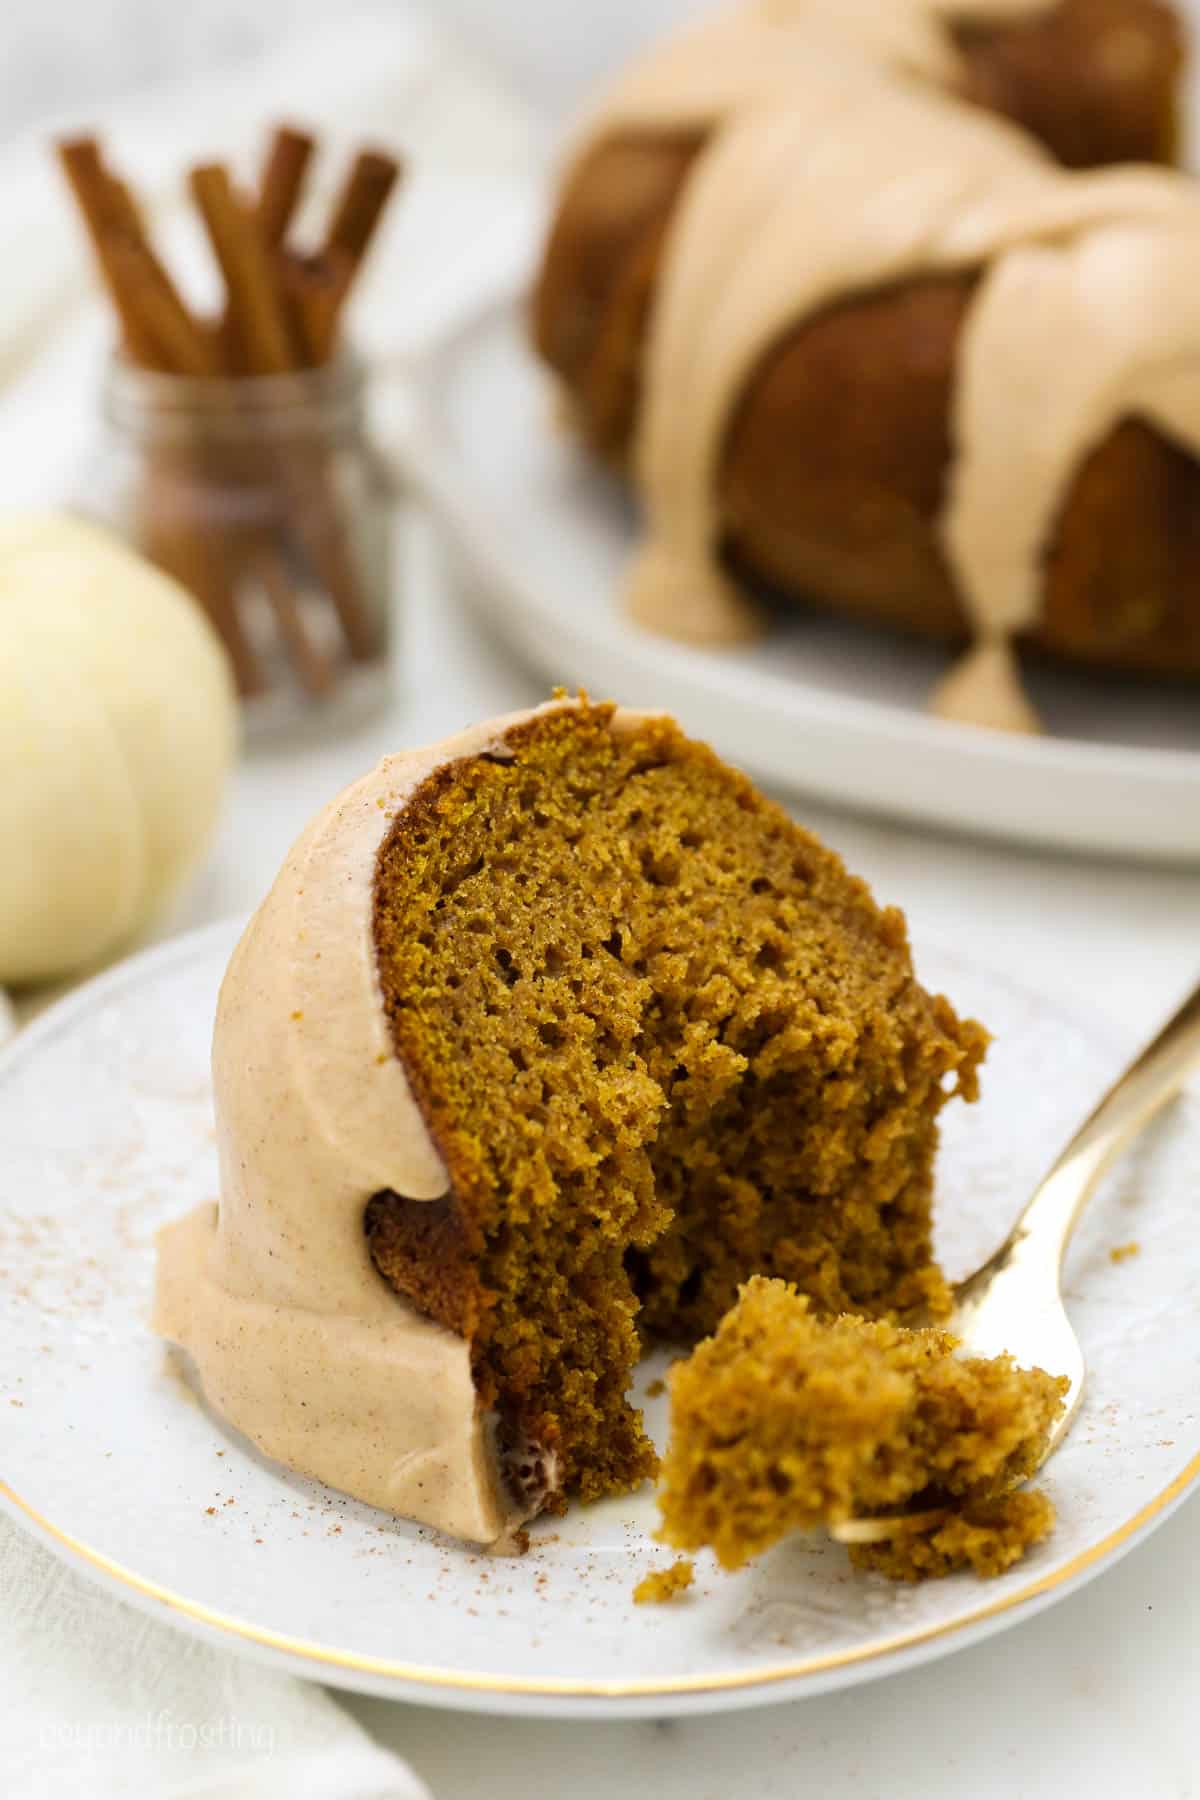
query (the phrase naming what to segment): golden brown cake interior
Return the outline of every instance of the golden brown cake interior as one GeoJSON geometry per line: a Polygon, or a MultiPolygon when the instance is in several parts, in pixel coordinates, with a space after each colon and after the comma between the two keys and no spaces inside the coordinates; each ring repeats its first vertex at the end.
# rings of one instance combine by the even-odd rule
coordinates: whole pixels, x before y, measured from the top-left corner
{"type": "Polygon", "coordinates": [[[1063,1378],[1017,1367],[1010,1358],[967,1358],[956,1355],[956,1340],[942,1330],[909,1328],[849,1315],[821,1320],[806,1297],[785,1281],[752,1278],[716,1332],[671,1372],[671,1441],[664,1459],[659,1497],[666,1541],[684,1550],[711,1546],[724,1567],[736,1568],[788,1534],[868,1514],[948,1501],[966,1503],[942,1529],[942,1541],[901,1539],[855,1560],[895,1575],[941,1572],[964,1561],[1002,1565],[1003,1546],[1013,1546],[1023,1527],[1049,1529],[1046,1504],[1009,1506],[1010,1490],[1035,1470],[1069,1384],[1063,1378]]]}
{"type": "Polygon", "coordinates": [[[1000,1575],[1049,1534],[1055,1522],[1055,1508],[1047,1495],[1039,1490],[1019,1489],[986,1499],[967,1502],[927,1530],[874,1544],[851,1545],[849,1555],[854,1566],[898,1580],[911,1581],[941,1577],[966,1566],[982,1578],[1000,1575]]]}
{"type": "Polygon", "coordinates": [[[586,1497],[628,1488],[654,1469],[656,1456],[625,1390],[646,1336],[690,1341],[716,1326],[747,1273],[761,1270],[791,1278],[821,1306],[909,1317],[944,1306],[945,1288],[930,1252],[930,1197],[937,1113],[953,1090],[972,1098],[987,1034],[915,983],[901,915],[880,909],[837,859],[707,750],[662,718],[613,728],[613,709],[586,705],[545,712],[510,730],[496,753],[446,765],[429,778],[397,820],[378,860],[375,925],[380,975],[395,1046],[452,1182],[446,1199],[429,1203],[382,1193],[368,1207],[367,1227],[377,1267],[425,1313],[469,1338],[482,1402],[495,1411],[516,1487],[586,1497]]]}
{"type": "Polygon", "coordinates": [[[668,1569],[651,1571],[636,1584],[633,1591],[634,1604],[667,1604],[690,1588],[694,1581],[694,1565],[689,1558],[679,1558],[668,1569]]]}

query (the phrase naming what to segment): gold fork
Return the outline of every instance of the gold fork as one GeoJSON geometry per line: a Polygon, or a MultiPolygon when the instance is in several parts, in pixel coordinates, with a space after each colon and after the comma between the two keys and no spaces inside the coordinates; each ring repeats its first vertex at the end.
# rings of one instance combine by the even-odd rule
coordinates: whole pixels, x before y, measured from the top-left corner
{"type": "MultiPolygon", "coordinates": [[[[959,1338],[963,1354],[989,1356],[1009,1352],[1018,1364],[1066,1375],[1070,1383],[1065,1408],[1048,1438],[1042,1462],[1062,1443],[1079,1409],[1085,1376],[1085,1360],[1063,1304],[1060,1281],[1063,1257],[1076,1223],[1101,1174],[1181,1086],[1191,1068],[1200,1064],[1200,989],[1199,985],[1143,1052],[1116,1081],[1056,1159],[1000,1248],[955,1289],[955,1306],[945,1328],[959,1338]]],[[[844,1521],[831,1527],[832,1537],[845,1544],[877,1542],[937,1525],[947,1514],[947,1507],[844,1521]]]]}

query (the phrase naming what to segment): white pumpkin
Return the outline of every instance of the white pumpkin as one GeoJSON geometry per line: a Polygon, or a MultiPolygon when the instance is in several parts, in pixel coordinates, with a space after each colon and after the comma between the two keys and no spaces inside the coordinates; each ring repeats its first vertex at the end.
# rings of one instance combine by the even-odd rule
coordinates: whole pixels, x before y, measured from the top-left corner
{"type": "Polygon", "coordinates": [[[56,979],[94,962],[133,939],[161,909],[202,853],[214,826],[237,740],[237,706],[225,652],[205,616],[181,587],[110,535],[74,519],[46,514],[0,517],[0,986],[56,979]]]}

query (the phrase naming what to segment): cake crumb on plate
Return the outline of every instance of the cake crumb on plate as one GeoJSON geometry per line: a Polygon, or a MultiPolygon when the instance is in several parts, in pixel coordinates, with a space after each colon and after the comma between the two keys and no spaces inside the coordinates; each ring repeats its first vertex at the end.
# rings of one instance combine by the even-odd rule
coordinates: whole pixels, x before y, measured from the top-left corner
{"type": "Polygon", "coordinates": [[[682,1557],[665,1569],[651,1571],[638,1582],[633,1591],[634,1604],[662,1604],[670,1601],[687,1590],[694,1582],[694,1564],[690,1558],[682,1557]]]}

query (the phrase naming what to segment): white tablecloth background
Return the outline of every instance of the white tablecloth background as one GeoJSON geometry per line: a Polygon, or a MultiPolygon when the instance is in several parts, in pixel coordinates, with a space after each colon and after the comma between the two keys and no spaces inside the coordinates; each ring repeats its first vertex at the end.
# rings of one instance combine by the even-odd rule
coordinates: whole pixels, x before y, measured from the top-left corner
{"type": "MultiPolygon", "coordinates": [[[[656,1794],[662,1800],[774,1800],[809,1792],[854,1800],[1083,1794],[1173,1800],[1200,1794],[1200,1759],[1192,1717],[1200,1684],[1200,1507],[1192,1502],[1118,1568],[1041,1617],[972,1650],[887,1682],[789,1706],[686,1723],[559,1725],[460,1717],[423,1708],[352,1699],[348,1710],[407,1759],[440,1800],[656,1794]]],[[[377,1763],[320,1693],[203,1650],[95,1595],[0,1526],[0,1792],[18,1797],[194,1794],[380,1796],[410,1792],[393,1765],[377,1763]],[[203,1787],[200,1764],[157,1742],[137,1755],[104,1750],[104,1736],[152,1714],[142,1687],[134,1713],[116,1667],[153,1673],[153,1697],[180,1719],[243,1717],[275,1732],[277,1757],[203,1787]]],[[[373,273],[363,330],[373,352],[396,370],[486,284],[505,280],[526,255],[537,212],[540,134],[462,58],[397,6],[345,20],[318,45],[304,39],[233,82],[181,92],[117,115],[113,143],[170,204],[171,176],[193,151],[245,141],[279,109],[402,136],[420,156],[422,172],[373,273]]],[[[1200,874],[1042,857],[833,813],[806,799],[795,808],[924,933],[970,943],[973,955],[1104,1016],[1133,1048],[1200,972],[1200,874]]],[[[431,532],[417,521],[409,529],[402,673],[392,711],[332,743],[256,751],[240,769],[210,862],[168,925],[176,929],[253,907],[312,809],[385,750],[426,740],[544,693],[478,625],[442,574],[431,532]]],[[[23,221],[22,277],[0,293],[0,474],[6,499],[54,493],[81,450],[78,384],[92,380],[104,333],[99,314],[83,303],[82,263],[39,143],[0,158],[0,216],[23,221]]]]}

